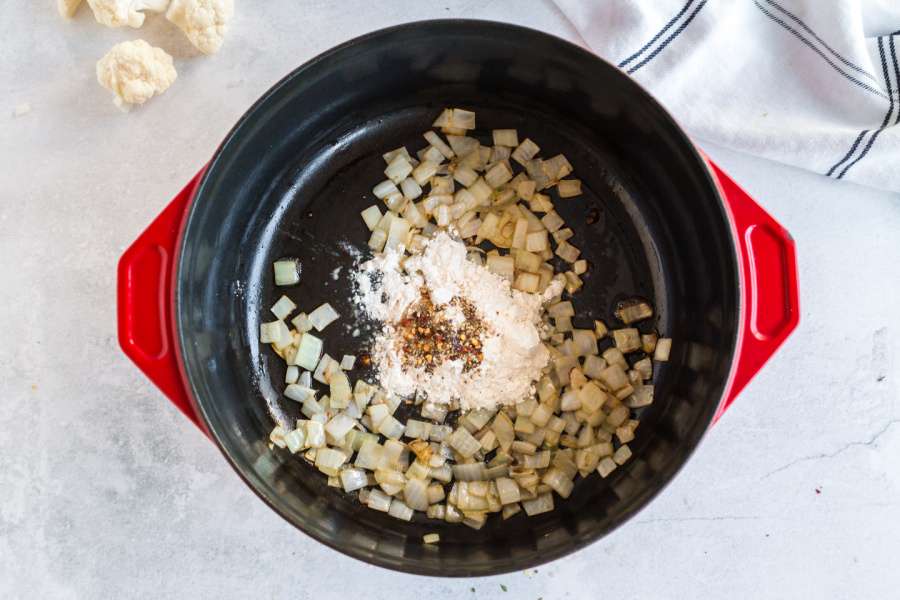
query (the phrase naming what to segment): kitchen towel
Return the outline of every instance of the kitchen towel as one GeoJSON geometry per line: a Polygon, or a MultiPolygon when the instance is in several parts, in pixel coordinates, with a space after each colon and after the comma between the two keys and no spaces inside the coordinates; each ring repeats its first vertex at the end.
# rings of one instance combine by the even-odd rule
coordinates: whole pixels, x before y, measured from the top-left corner
{"type": "Polygon", "coordinates": [[[705,140],[840,179],[900,192],[900,0],[554,0],[591,50],[622,69],[648,88],[701,145],[705,140]]]}

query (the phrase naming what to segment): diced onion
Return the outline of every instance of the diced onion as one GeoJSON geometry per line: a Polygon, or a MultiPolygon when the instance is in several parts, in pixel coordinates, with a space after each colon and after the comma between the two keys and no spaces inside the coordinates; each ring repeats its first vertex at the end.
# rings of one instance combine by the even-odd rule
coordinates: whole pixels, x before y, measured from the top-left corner
{"type": "MultiPolygon", "coordinates": [[[[412,173],[413,167],[407,158],[401,155],[397,155],[388,165],[384,173],[393,184],[399,184],[412,173]]],[[[388,186],[380,190],[377,186],[373,192],[377,197],[380,191],[383,193],[384,189],[390,189],[388,186]]]]}
{"type": "Polygon", "coordinates": [[[276,261],[273,265],[275,280],[275,284],[279,286],[284,286],[293,285],[299,282],[300,278],[300,266],[298,261],[287,259],[276,261]]]}
{"type": "Polygon", "coordinates": [[[349,468],[341,471],[340,474],[340,478],[342,486],[345,492],[351,492],[365,487],[369,481],[365,472],[360,469],[349,468]]]}
{"type": "Polygon", "coordinates": [[[387,239],[387,235],[384,231],[380,230],[376,230],[372,232],[372,233],[368,242],[368,246],[375,252],[380,252],[384,247],[387,239]]]}
{"type": "Polygon", "coordinates": [[[661,362],[665,362],[669,360],[672,342],[671,338],[659,338],[656,344],[654,354],[654,360],[661,362]]]}
{"type": "Polygon", "coordinates": [[[321,331],[331,323],[338,319],[339,315],[327,301],[318,307],[309,314],[309,320],[312,325],[317,331],[321,331]]]}
{"type": "Polygon", "coordinates": [[[515,148],[519,145],[518,140],[518,134],[516,129],[496,129],[492,131],[492,137],[494,145],[499,146],[503,146],[511,148],[515,148]]]}
{"type": "Polygon", "coordinates": [[[321,339],[307,332],[302,335],[295,359],[294,364],[310,371],[315,369],[322,354],[323,347],[323,343],[321,339]]]}
{"type": "Polygon", "coordinates": [[[352,370],[355,364],[356,358],[354,355],[343,355],[340,364],[340,368],[346,371],[352,370]]]}
{"type": "Polygon", "coordinates": [[[623,329],[617,329],[612,331],[614,341],[616,346],[621,352],[626,353],[638,350],[641,346],[639,331],[635,328],[625,328],[623,329]]]}
{"type": "Polygon", "coordinates": [[[472,457],[481,447],[480,443],[464,428],[457,428],[449,438],[449,444],[461,455],[466,458],[472,457]]]}
{"type": "Polygon", "coordinates": [[[512,158],[524,166],[526,162],[534,158],[541,149],[531,140],[526,138],[514,150],[511,155],[512,158]]]}
{"type": "Polygon", "coordinates": [[[373,194],[379,199],[383,200],[391,194],[400,192],[393,180],[388,179],[380,183],[373,188],[373,194]]]}
{"type": "Polygon", "coordinates": [[[288,345],[292,342],[292,337],[288,328],[283,321],[279,320],[272,322],[260,324],[260,342],[266,344],[273,344],[280,348],[288,345]]]}
{"type": "Polygon", "coordinates": [[[297,307],[297,306],[291,299],[286,296],[282,295],[276,303],[270,309],[277,319],[282,320],[286,319],[297,307]]]}
{"type": "Polygon", "coordinates": [[[525,500],[521,503],[527,515],[532,516],[552,511],[554,507],[553,497],[551,493],[544,493],[531,500],[525,500]]]}
{"type": "Polygon", "coordinates": [[[382,512],[388,512],[392,502],[392,498],[380,490],[376,489],[372,489],[369,493],[367,499],[367,506],[372,509],[382,512]]]}
{"type": "Polygon", "coordinates": [[[582,194],[581,184],[581,180],[562,180],[557,184],[557,188],[560,198],[568,198],[578,196],[582,194]]]}
{"type": "Polygon", "coordinates": [[[567,262],[574,263],[577,259],[580,253],[580,250],[566,241],[561,241],[558,245],[555,251],[555,254],[567,262]]]}

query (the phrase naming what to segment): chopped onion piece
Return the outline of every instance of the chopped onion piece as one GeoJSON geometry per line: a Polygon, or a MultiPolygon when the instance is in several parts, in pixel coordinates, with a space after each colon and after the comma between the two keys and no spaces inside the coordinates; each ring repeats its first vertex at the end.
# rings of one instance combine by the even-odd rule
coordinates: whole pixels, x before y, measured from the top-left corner
{"type": "Polygon", "coordinates": [[[574,293],[583,286],[583,281],[574,272],[570,271],[566,271],[564,275],[565,277],[565,287],[566,291],[572,294],[574,293]]]}
{"type": "Polygon", "coordinates": [[[526,138],[514,150],[511,155],[512,158],[525,167],[526,162],[534,158],[541,149],[531,140],[526,138]]]}
{"type": "Polygon", "coordinates": [[[516,277],[512,288],[529,293],[537,293],[540,279],[538,275],[526,272],[520,272],[516,277]]]}
{"type": "Polygon", "coordinates": [[[433,146],[429,146],[421,152],[419,156],[420,160],[430,162],[439,166],[445,159],[445,158],[442,152],[433,146]]]}
{"type": "Polygon", "coordinates": [[[632,352],[640,349],[641,345],[639,331],[635,328],[624,328],[622,329],[617,329],[612,331],[614,341],[617,348],[624,353],[632,352]]]}
{"type": "MultiPolygon", "coordinates": [[[[397,155],[388,165],[384,172],[388,179],[395,184],[399,184],[411,174],[414,168],[407,158],[401,155],[397,155]]],[[[380,190],[377,186],[374,191],[377,197],[380,190]]],[[[390,189],[389,187],[384,189],[390,189]]]]}
{"type": "Polygon", "coordinates": [[[515,129],[494,129],[492,132],[492,137],[494,145],[498,146],[502,146],[510,148],[516,148],[519,144],[517,130],[515,129]]]}
{"type": "Polygon", "coordinates": [[[388,415],[378,424],[377,431],[389,439],[398,439],[402,437],[405,429],[403,424],[392,416],[388,415]]]}
{"type": "Polygon", "coordinates": [[[593,331],[588,329],[575,329],[573,332],[573,341],[575,348],[575,355],[580,356],[593,355],[597,354],[598,349],[595,335],[593,331]]]}
{"type": "Polygon", "coordinates": [[[361,489],[367,485],[367,476],[365,472],[359,469],[349,468],[350,469],[345,469],[340,472],[340,478],[342,486],[345,492],[350,492],[361,489]]]}
{"type": "Polygon", "coordinates": [[[324,329],[331,323],[338,319],[339,315],[327,301],[311,312],[308,317],[311,324],[317,331],[321,331],[324,329]]]}
{"type": "Polygon", "coordinates": [[[260,324],[260,342],[266,344],[273,344],[277,347],[282,348],[291,344],[292,337],[289,329],[283,321],[278,320],[272,322],[260,324]]]}
{"type": "Polygon", "coordinates": [[[610,474],[616,469],[618,465],[611,457],[607,456],[607,457],[601,459],[596,469],[602,478],[606,478],[610,474]]]}
{"type": "Polygon", "coordinates": [[[391,223],[387,239],[385,245],[386,250],[396,249],[406,245],[407,240],[410,230],[410,222],[403,218],[394,218],[391,223]]]}
{"type": "Polygon", "coordinates": [[[551,232],[555,232],[562,228],[565,223],[563,219],[553,210],[547,212],[540,220],[540,221],[547,230],[551,232]]]}
{"type": "Polygon", "coordinates": [[[539,255],[526,251],[528,250],[521,249],[516,253],[515,260],[515,265],[516,269],[522,270],[527,272],[539,274],[542,262],[539,255]]]}
{"type": "Polygon", "coordinates": [[[573,197],[581,195],[582,191],[581,186],[581,181],[576,179],[571,180],[562,180],[557,184],[557,188],[560,198],[566,198],[573,197]]]}
{"type": "Polygon", "coordinates": [[[368,493],[367,506],[372,509],[382,512],[388,512],[392,502],[392,498],[380,490],[378,489],[373,489],[368,493]]]}
{"type": "Polygon", "coordinates": [[[631,450],[627,444],[623,444],[616,450],[612,457],[614,462],[618,465],[623,465],[627,460],[631,458],[632,454],[631,450]]]}
{"type": "Polygon", "coordinates": [[[512,282],[515,276],[515,272],[514,259],[510,256],[501,256],[493,255],[487,257],[486,266],[488,270],[512,282]]]}
{"type": "Polygon", "coordinates": [[[541,252],[549,247],[548,244],[547,231],[539,231],[541,232],[529,233],[526,237],[526,250],[530,252],[541,252]]]}
{"type": "Polygon", "coordinates": [[[404,498],[408,506],[414,510],[426,511],[429,505],[428,498],[428,485],[426,481],[422,479],[407,479],[403,491],[404,498]]]}
{"type": "Polygon", "coordinates": [[[423,134],[423,136],[429,144],[435,148],[447,159],[451,159],[455,157],[454,151],[441,139],[439,135],[432,131],[428,131],[423,134]]]}
{"type": "Polygon", "coordinates": [[[572,166],[563,154],[559,154],[543,162],[542,166],[545,174],[551,181],[557,181],[571,174],[573,170],[572,166]]]}
{"type": "Polygon", "coordinates": [[[360,213],[368,229],[371,231],[375,229],[382,216],[380,210],[377,205],[372,205],[360,213]]]}
{"type": "Polygon", "coordinates": [[[567,262],[574,263],[577,259],[580,253],[579,249],[565,241],[561,241],[556,248],[555,254],[567,262]]]}
{"type": "Polygon", "coordinates": [[[438,163],[432,162],[426,160],[419,164],[412,172],[412,176],[418,185],[423,185],[431,179],[436,174],[438,166],[438,163]]]}
{"type": "Polygon", "coordinates": [[[458,166],[453,172],[453,179],[465,187],[469,187],[475,183],[480,175],[473,169],[465,166],[458,166]]]}
{"type": "Polygon", "coordinates": [[[385,163],[390,164],[398,155],[402,156],[412,163],[413,160],[406,147],[404,146],[388,152],[382,155],[385,163]]]}
{"type": "Polygon", "coordinates": [[[449,127],[468,130],[475,129],[475,112],[457,108],[453,108],[451,113],[449,127]]]}
{"type": "MultiPolygon", "coordinates": [[[[428,533],[423,536],[423,542],[426,544],[437,544],[440,540],[440,535],[437,533],[428,533]]],[[[428,516],[432,518],[437,518],[430,515],[428,516]]]]}
{"type": "MultiPolygon", "coordinates": [[[[472,185],[468,187],[468,190],[477,201],[478,201],[479,205],[488,205],[492,192],[491,187],[487,184],[483,178],[479,177],[472,185]]],[[[488,216],[497,216],[492,213],[488,216]]]]}
{"type": "Polygon", "coordinates": [[[670,338],[659,338],[656,344],[654,354],[654,360],[661,362],[665,362],[669,360],[672,341],[670,338]]]}
{"type": "Polygon", "coordinates": [[[310,371],[315,369],[322,354],[323,347],[323,343],[321,339],[307,332],[302,334],[295,359],[294,364],[310,371]]]}
{"type": "Polygon", "coordinates": [[[285,377],[285,384],[293,384],[297,383],[300,373],[299,367],[293,365],[287,366],[285,377]]]}
{"type": "Polygon", "coordinates": [[[573,230],[569,228],[564,228],[552,233],[554,239],[557,243],[561,243],[568,240],[572,238],[574,234],[573,230]]]}
{"type": "Polygon", "coordinates": [[[385,200],[389,195],[400,192],[394,181],[388,179],[380,183],[373,188],[373,193],[378,199],[385,200]]]}
{"type": "Polygon", "coordinates": [[[325,447],[325,434],[323,424],[312,420],[304,421],[306,430],[306,438],[305,445],[310,448],[315,448],[320,449],[325,447]]]}
{"type": "Polygon", "coordinates": [[[552,493],[547,493],[543,493],[531,500],[525,500],[521,503],[527,515],[532,516],[552,511],[554,507],[554,505],[552,493]]]}
{"type": "Polygon", "coordinates": [[[461,455],[466,458],[472,457],[481,447],[480,443],[465,429],[461,427],[453,432],[449,439],[450,446],[456,450],[461,455]]]}
{"type": "Polygon", "coordinates": [[[343,355],[340,364],[340,368],[346,371],[352,370],[355,364],[356,358],[354,355],[343,355]]]}
{"type": "Polygon", "coordinates": [[[384,231],[380,230],[376,230],[372,232],[368,244],[369,248],[376,252],[382,251],[385,245],[387,239],[387,235],[384,231]]]}
{"type": "Polygon", "coordinates": [[[478,150],[480,146],[478,140],[465,136],[447,135],[447,139],[451,148],[458,157],[465,157],[478,150]]]}
{"type": "Polygon", "coordinates": [[[588,267],[586,259],[578,259],[573,264],[573,272],[577,275],[581,275],[586,272],[588,267]]]}
{"type": "Polygon", "coordinates": [[[513,175],[512,171],[508,163],[503,161],[496,164],[489,170],[485,173],[484,180],[491,188],[496,188],[506,183],[512,179],[513,175]]]}
{"type": "Polygon", "coordinates": [[[277,319],[282,320],[286,319],[287,316],[297,308],[297,306],[291,299],[284,295],[282,295],[276,303],[270,309],[277,319]]]}
{"type": "Polygon", "coordinates": [[[422,189],[415,179],[408,177],[400,182],[400,189],[404,197],[412,201],[422,195],[422,189]]]}
{"type": "Polygon", "coordinates": [[[293,285],[299,282],[300,278],[300,266],[297,260],[290,259],[276,261],[273,265],[275,280],[275,284],[279,286],[284,286],[293,285]]]}

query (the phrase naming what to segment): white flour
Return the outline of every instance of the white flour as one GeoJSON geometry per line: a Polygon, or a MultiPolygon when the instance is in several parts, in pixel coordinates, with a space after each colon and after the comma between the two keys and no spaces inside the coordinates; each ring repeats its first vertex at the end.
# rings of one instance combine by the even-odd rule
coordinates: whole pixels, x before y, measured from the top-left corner
{"type": "MultiPolygon", "coordinates": [[[[366,314],[384,324],[375,341],[372,360],[379,371],[380,385],[388,391],[404,396],[423,393],[429,402],[445,405],[458,402],[461,409],[493,408],[518,402],[534,392],[534,383],[549,360],[549,355],[540,338],[541,315],[543,303],[561,292],[562,284],[554,281],[543,294],[531,294],[513,290],[507,280],[468,260],[465,244],[439,232],[426,246],[424,252],[404,259],[401,252],[389,251],[363,264],[355,275],[356,301],[366,314]],[[483,360],[477,368],[464,373],[462,361],[445,361],[429,373],[425,369],[405,366],[401,360],[394,325],[408,307],[419,299],[423,287],[427,288],[435,305],[445,304],[455,297],[467,299],[479,313],[486,330],[482,338],[483,360]]],[[[448,311],[451,321],[465,318],[460,311],[448,311]]]]}

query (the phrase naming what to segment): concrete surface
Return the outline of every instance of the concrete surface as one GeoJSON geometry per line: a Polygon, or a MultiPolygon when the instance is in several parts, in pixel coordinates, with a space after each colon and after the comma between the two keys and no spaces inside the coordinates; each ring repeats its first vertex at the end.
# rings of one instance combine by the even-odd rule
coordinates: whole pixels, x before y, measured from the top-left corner
{"type": "Polygon", "coordinates": [[[239,481],[212,445],[150,385],[117,348],[115,325],[115,264],[121,252],[209,156],[230,126],[259,94],[294,66],[340,41],[379,27],[427,17],[476,16],[528,24],[574,40],[574,34],[553,7],[536,0],[518,3],[456,0],[385,3],[278,0],[238,3],[239,16],[220,55],[197,58],[178,32],[157,17],[140,32],[102,29],[84,8],[72,23],[60,20],[50,2],[7,1],[0,24],[0,431],[0,598],[354,598],[392,599],[541,598],[897,598],[900,539],[900,324],[900,198],[710,147],[706,149],[796,236],[802,277],[802,326],[740,397],[673,485],[631,523],[578,554],[529,572],[468,581],[416,578],[366,566],[312,542],[273,514],[239,481]],[[93,63],[114,43],[140,35],[176,54],[179,79],[168,93],[129,115],[120,114],[94,79],[93,63]],[[30,102],[32,112],[14,119],[13,108],[30,102]]]}

